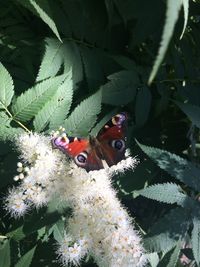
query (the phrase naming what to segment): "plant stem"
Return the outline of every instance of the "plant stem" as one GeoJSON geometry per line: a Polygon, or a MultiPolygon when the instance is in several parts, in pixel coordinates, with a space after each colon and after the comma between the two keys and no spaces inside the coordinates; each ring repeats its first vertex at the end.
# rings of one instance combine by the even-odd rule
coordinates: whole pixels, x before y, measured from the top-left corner
{"type": "Polygon", "coordinates": [[[13,122],[14,121],[19,125],[26,131],[29,133],[31,133],[31,131],[24,125],[19,121],[13,118],[13,122]]]}
{"type": "Polygon", "coordinates": [[[19,126],[20,124],[20,128],[21,127],[26,131],[29,133],[31,133],[31,131],[24,125],[19,121],[15,119],[11,113],[7,108],[2,102],[1,100],[0,102],[1,104],[10,118],[11,118],[11,120],[15,121],[19,126]]]}

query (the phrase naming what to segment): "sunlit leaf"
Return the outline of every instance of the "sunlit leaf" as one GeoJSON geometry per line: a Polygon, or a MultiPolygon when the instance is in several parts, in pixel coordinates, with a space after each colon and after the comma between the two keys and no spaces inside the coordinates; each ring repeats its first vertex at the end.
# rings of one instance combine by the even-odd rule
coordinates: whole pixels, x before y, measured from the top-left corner
{"type": "Polygon", "coordinates": [[[196,260],[198,266],[200,263],[200,219],[196,217],[193,220],[193,224],[192,237],[191,242],[192,240],[192,248],[195,260],[196,260]]]}
{"type": "Polygon", "coordinates": [[[177,21],[179,16],[179,12],[183,3],[183,1],[181,0],[175,0],[177,1],[172,0],[168,0],[167,2],[167,6],[166,19],[162,36],[162,38],[159,50],[150,75],[148,82],[148,84],[151,84],[156,75],[164,57],[168,47],[170,41],[174,31],[175,25],[177,21]]]}
{"type": "Polygon", "coordinates": [[[66,120],[63,125],[67,132],[76,136],[87,136],[89,132],[89,131],[95,123],[97,119],[97,115],[98,115],[101,109],[101,91],[98,91],[98,92],[86,99],[80,103],[66,120]]]}
{"type": "Polygon", "coordinates": [[[61,42],[62,42],[61,38],[59,34],[56,26],[55,23],[52,18],[51,9],[47,0],[18,0],[20,3],[31,11],[39,16],[49,27],[54,33],[61,42]]]}
{"type": "Polygon", "coordinates": [[[29,267],[32,261],[32,259],[34,255],[36,247],[37,246],[35,246],[21,257],[15,266],[16,267],[29,267]]]}
{"type": "Polygon", "coordinates": [[[4,66],[0,63],[0,109],[8,106],[10,103],[14,93],[14,87],[12,78],[9,73],[4,66]]]}
{"type": "Polygon", "coordinates": [[[69,111],[71,105],[73,92],[73,87],[71,77],[72,76],[71,72],[70,72],[65,80],[62,85],[59,86],[57,90],[50,100],[47,103],[46,102],[42,108],[35,117],[33,124],[36,131],[40,131],[44,129],[47,125],[49,123],[53,123],[54,127],[58,126],[63,122],[67,115],[69,111]]]}
{"type": "Polygon", "coordinates": [[[200,168],[199,168],[192,163],[187,160],[167,151],[156,148],[143,145],[138,143],[138,144],[143,151],[152,159],[153,159],[160,168],[166,171],[175,178],[179,180],[194,189],[198,191],[200,191],[200,168]]]}
{"type": "Polygon", "coordinates": [[[0,246],[0,267],[10,267],[10,242],[9,240],[5,240],[0,246]]]}
{"type": "Polygon", "coordinates": [[[63,61],[63,59],[61,53],[60,54],[62,43],[56,39],[51,38],[47,38],[46,41],[45,49],[45,53],[42,60],[37,78],[36,80],[37,82],[47,78],[55,76],[59,70],[63,61]]]}
{"type": "Polygon", "coordinates": [[[14,117],[22,121],[27,121],[29,120],[38,113],[43,106],[48,102],[55,93],[55,92],[64,79],[65,78],[62,74],[61,76],[50,78],[49,79],[39,83],[34,86],[34,87],[30,88],[20,95],[16,100],[12,107],[12,109],[14,117]]]}
{"type": "Polygon", "coordinates": [[[196,125],[199,129],[200,127],[200,108],[199,106],[195,106],[187,103],[183,103],[176,101],[175,102],[179,107],[188,117],[194,125],[196,125]]]}

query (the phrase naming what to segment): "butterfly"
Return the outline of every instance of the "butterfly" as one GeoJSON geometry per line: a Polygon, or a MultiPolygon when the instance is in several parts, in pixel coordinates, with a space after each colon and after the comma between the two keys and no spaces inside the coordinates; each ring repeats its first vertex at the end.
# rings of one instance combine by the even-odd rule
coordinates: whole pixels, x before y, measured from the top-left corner
{"type": "Polygon", "coordinates": [[[112,117],[104,126],[99,132],[96,137],[90,136],[88,139],[84,138],[72,137],[65,135],[57,136],[52,138],[52,142],[53,148],[57,148],[66,154],[73,159],[77,166],[84,168],[88,172],[92,170],[96,170],[103,169],[106,165],[111,166],[116,164],[125,158],[126,142],[126,127],[128,118],[127,113],[123,112],[112,117]]]}

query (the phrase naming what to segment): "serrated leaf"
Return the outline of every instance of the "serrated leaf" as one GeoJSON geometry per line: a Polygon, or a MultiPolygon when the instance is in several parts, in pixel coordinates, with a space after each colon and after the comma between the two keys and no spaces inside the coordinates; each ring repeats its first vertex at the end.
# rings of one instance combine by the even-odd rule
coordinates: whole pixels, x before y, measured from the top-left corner
{"type": "Polygon", "coordinates": [[[166,203],[171,204],[177,203],[179,205],[184,206],[184,201],[185,201],[187,197],[186,195],[182,193],[181,187],[175,184],[171,183],[166,183],[162,184],[158,184],[150,186],[139,191],[138,191],[140,195],[155,200],[166,203]]]}
{"type": "Polygon", "coordinates": [[[65,40],[63,44],[61,53],[62,53],[64,61],[64,72],[68,72],[71,68],[72,70],[72,78],[74,86],[74,87],[78,85],[76,84],[83,80],[83,69],[81,57],[79,49],[76,43],[75,43],[71,41],[65,40]]]}
{"type": "Polygon", "coordinates": [[[155,252],[153,253],[147,254],[147,257],[149,262],[151,266],[152,267],[157,267],[157,266],[159,262],[159,257],[157,253],[155,252]]]}
{"type": "Polygon", "coordinates": [[[0,111],[0,125],[3,126],[9,126],[11,121],[11,120],[10,116],[9,118],[5,111],[0,111]]]}
{"type": "Polygon", "coordinates": [[[134,99],[136,92],[137,87],[139,83],[138,77],[135,72],[131,71],[120,71],[120,72],[107,76],[110,81],[105,84],[105,85],[101,86],[102,92],[102,102],[107,104],[116,105],[122,105],[126,104],[130,102],[134,99]]]}
{"type": "Polygon", "coordinates": [[[60,76],[48,79],[35,85],[35,86],[29,89],[24,93],[21,94],[16,100],[12,107],[13,115],[16,119],[18,119],[22,121],[28,121],[38,113],[43,106],[44,105],[49,101],[54,94],[58,87],[63,81],[65,77],[63,76],[65,75],[60,75],[60,76]]]}
{"type": "Polygon", "coordinates": [[[27,0],[18,0],[18,2],[35,14],[39,16],[49,27],[54,33],[58,39],[62,42],[56,26],[55,23],[52,18],[51,10],[49,4],[47,0],[27,0]]]}
{"type": "Polygon", "coordinates": [[[34,255],[36,247],[35,245],[33,248],[23,255],[15,265],[15,267],[29,267],[32,261],[32,259],[34,255]]]}
{"type": "Polygon", "coordinates": [[[19,135],[23,133],[25,131],[21,128],[16,128],[9,126],[1,126],[0,129],[0,140],[3,141],[13,141],[14,138],[19,135]]]}
{"type": "Polygon", "coordinates": [[[14,240],[19,241],[26,237],[26,236],[23,231],[23,226],[21,226],[11,232],[8,233],[7,236],[12,238],[14,240]]]}
{"type": "Polygon", "coordinates": [[[9,240],[5,240],[3,243],[3,244],[0,245],[0,267],[10,267],[10,242],[9,240]]]}
{"type": "Polygon", "coordinates": [[[179,256],[181,248],[181,239],[180,239],[177,244],[170,257],[169,263],[168,263],[166,267],[175,267],[179,258],[179,256]]]}
{"type": "Polygon", "coordinates": [[[197,191],[200,191],[200,168],[197,167],[192,163],[183,158],[182,158],[175,154],[156,148],[147,146],[140,144],[137,142],[141,149],[152,159],[153,159],[160,168],[166,171],[175,178],[179,180],[197,191]]]}
{"type": "Polygon", "coordinates": [[[165,252],[169,251],[176,245],[178,240],[182,237],[184,237],[190,223],[190,215],[182,208],[175,208],[168,213],[154,224],[150,230],[149,235],[148,237],[144,239],[144,243],[147,250],[155,252],[159,252],[163,251],[165,252]]]}
{"type": "Polygon", "coordinates": [[[183,103],[176,101],[174,101],[179,107],[188,117],[194,125],[196,125],[199,129],[200,127],[200,107],[192,105],[187,103],[183,103]]]}
{"type": "Polygon", "coordinates": [[[44,54],[40,67],[38,75],[36,80],[37,82],[45,79],[51,77],[55,76],[59,70],[63,62],[63,60],[62,56],[60,52],[61,51],[62,43],[60,42],[56,39],[50,38],[46,38],[45,54],[44,54]]]}
{"type": "Polygon", "coordinates": [[[23,132],[23,129],[21,128],[17,128],[11,127],[10,122],[11,124],[11,118],[8,117],[4,111],[0,112],[0,140],[3,141],[14,140],[12,139],[23,132]]]}
{"type": "Polygon", "coordinates": [[[97,119],[97,115],[98,115],[101,109],[101,91],[99,90],[98,92],[81,102],[75,109],[71,114],[65,121],[63,125],[67,132],[75,136],[87,136],[89,131],[95,123],[97,119]]]}
{"type": "Polygon", "coordinates": [[[65,94],[62,99],[61,99],[57,108],[54,113],[53,113],[51,117],[49,126],[49,130],[56,130],[58,127],[63,125],[66,118],[70,110],[72,102],[73,94],[73,88],[69,86],[67,89],[67,92],[65,89],[65,94]]]}
{"type": "Polygon", "coordinates": [[[151,93],[148,87],[141,87],[143,88],[139,89],[136,99],[135,110],[135,115],[136,127],[140,127],[144,125],[148,118],[151,106],[151,93]],[[145,109],[144,107],[145,105],[145,109]]]}
{"type": "Polygon", "coordinates": [[[192,249],[195,260],[198,266],[200,265],[200,219],[196,217],[194,217],[193,222],[193,226],[191,242],[192,242],[192,249]]]}
{"type": "Polygon", "coordinates": [[[162,36],[162,38],[159,50],[155,61],[148,81],[148,84],[151,84],[156,75],[162,61],[164,57],[168,47],[170,41],[174,31],[175,25],[177,21],[179,16],[179,12],[183,3],[183,0],[175,0],[177,1],[172,0],[168,0],[167,2],[167,6],[166,19],[162,36]]]}
{"type": "Polygon", "coordinates": [[[9,105],[14,94],[14,87],[12,78],[9,73],[4,66],[0,63],[0,109],[8,106],[9,105]]]}
{"type": "Polygon", "coordinates": [[[61,84],[50,101],[48,101],[38,113],[35,117],[33,124],[36,131],[40,131],[44,129],[47,125],[47,124],[53,120],[53,121],[58,124],[62,118],[62,122],[63,122],[67,115],[69,111],[71,105],[73,92],[72,75],[71,70],[66,79],[62,85],[61,84]],[[64,110],[64,111],[61,115],[60,112],[64,110]],[[60,113],[60,118],[59,119],[59,115],[60,113]]]}

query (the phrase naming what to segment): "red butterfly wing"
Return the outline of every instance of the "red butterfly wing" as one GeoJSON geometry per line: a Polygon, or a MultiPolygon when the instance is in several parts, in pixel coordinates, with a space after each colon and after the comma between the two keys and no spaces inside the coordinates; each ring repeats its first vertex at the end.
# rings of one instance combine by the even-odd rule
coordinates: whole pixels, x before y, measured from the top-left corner
{"type": "Polygon", "coordinates": [[[101,141],[117,139],[125,139],[127,125],[127,120],[128,118],[127,113],[123,112],[123,113],[118,114],[111,118],[104,126],[100,131],[97,136],[97,138],[101,143],[101,141]]]}
{"type": "Polygon", "coordinates": [[[52,139],[52,143],[54,148],[58,148],[70,157],[74,157],[78,154],[83,151],[88,147],[89,143],[90,142],[86,139],[77,138],[65,136],[59,136],[57,137],[52,139]]]}
{"type": "Polygon", "coordinates": [[[58,148],[70,157],[74,159],[75,163],[79,166],[86,169],[86,171],[94,170],[98,170],[104,168],[102,160],[105,160],[109,166],[116,164],[120,161],[125,157],[125,134],[127,117],[127,113],[120,113],[115,116],[101,129],[96,138],[90,138],[90,140],[86,139],[73,137],[63,136],[59,136],[52,139],[53,147],[58,148]]]}
{"type": "Polygon", "coordinates": [[[86,169],[87,171],[94,170],[102,169],[103,167],[102,162],[97,155],[95,150],[93,149],[92,148],[88,139],[78,138],[63,136],[64,137],[60,136],[53,139],[52,140],[53,147],[60,149],[62,151],[70,157],[74,159],[75,163],[79,166],[86,169]]]}
{"type": "Polygon", "coordinates": [[[115,116],[109,121],[107,123],[100,131],[97,136],[97,140],[99,141],[100,145],[101,152],[108,165],[111,166],[118,163],[120,161],[125,158],[126,142],[126,126],[128,117],[126,113],[120,113],[115,116]]]}

